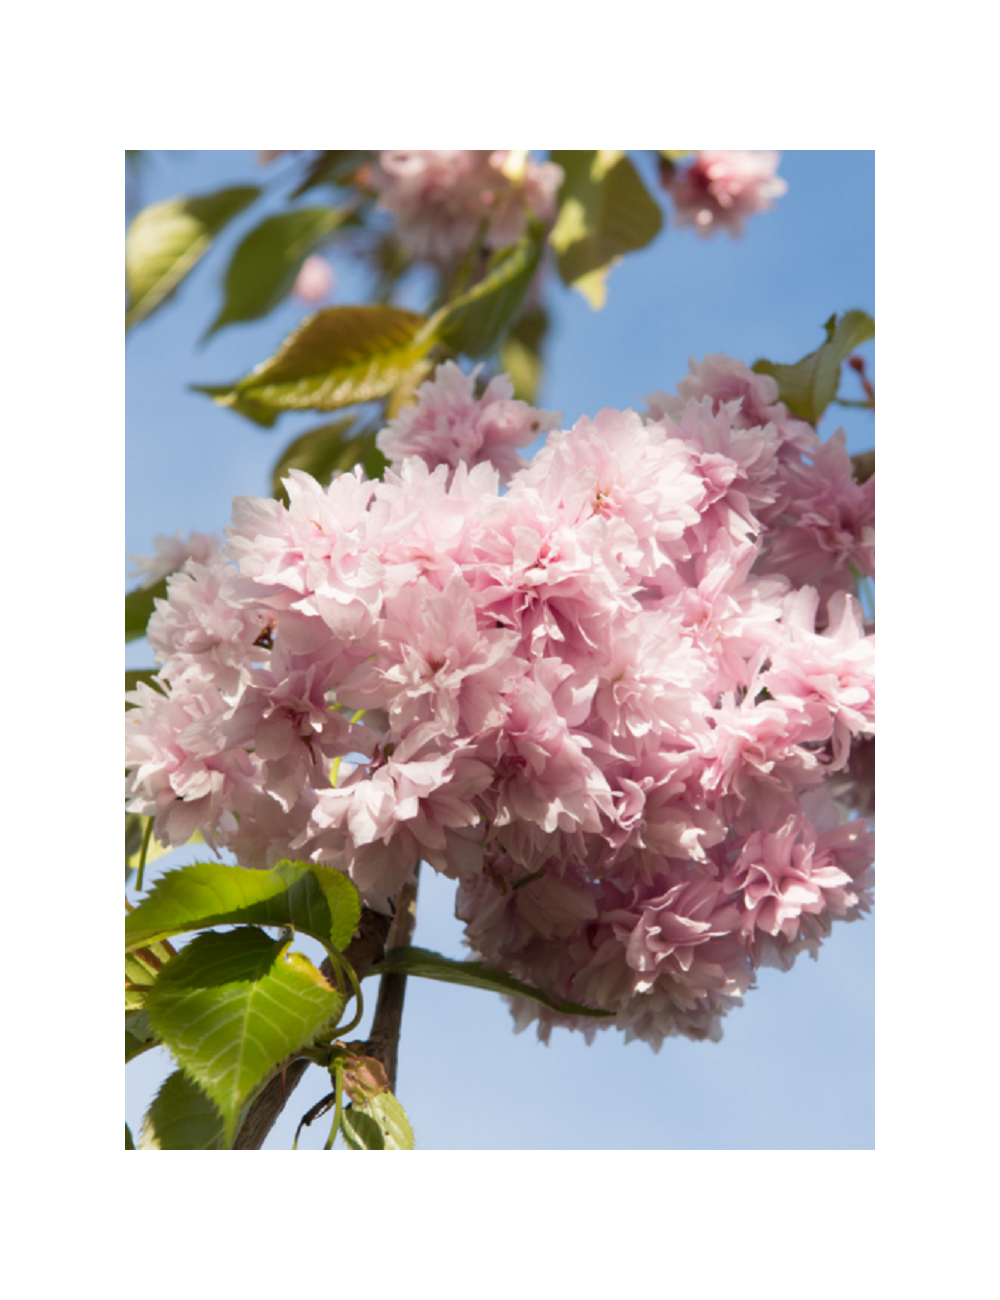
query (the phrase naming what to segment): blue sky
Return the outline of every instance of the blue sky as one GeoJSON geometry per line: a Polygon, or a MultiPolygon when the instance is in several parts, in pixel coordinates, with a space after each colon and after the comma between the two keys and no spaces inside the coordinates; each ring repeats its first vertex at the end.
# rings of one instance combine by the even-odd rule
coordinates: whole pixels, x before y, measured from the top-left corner
{"type": "MultiPolygon", "coordinates": [[[[601,1032],[589,1048],[580,1036],[556,1032],[547,1048],[528,1032],[514,1036],[506,1007],[494,994],[410,979],[401,1045],[398,1093],[423,1148],[696,1149],[864,1149],[874,1147],[874,917],[835,926],[816,963],[803,958],[790,973],[762,970],[758,986],[727,1019],[721,1044],[668,1040],[658,1054],[613,1032],[601,1032]]],[[[690,230],[667,228],[652,247],[628,258],[611,273],[607,306],[595,314],[582,298],[553,283],[546,303],[553,321],[539,405],[563,412],[564,425],[606,406],[640,408],[647,392],[675,387],[691,358],[722,351],[744,360],[793,361],[822,341],[821,323],[832,313],[859,307],[874,313],[874,156],[873,152],[786,152],[778,172],[790,187],[771,212],[749,220],[743,239],[700,239],[690,230]]],[[[127,480],[125,554],[150,554],[154,533],[223,531],[234,494],[268,494],[271,467],[289,440],[326,417],[288,414],[266,432],[188,390],[188,385],[235,379],[267,356],[305,313],[290,302],[261,322],[227,328],[203,348],[194,346],[217,310],[226,252],[260,216],[256,209],[242,216],[170,303],[130,335],[126,351],[127,480]]],[[[278,206],[287,169],[258,169],[250,152],[185,152],[152,155],[140,176],[141,203],[241,183],[266,184],[278,206]]],[[[415,942],[461,958],[461,927],[452,914],[454,885],[423,869],[415,942]]],[[[126,1067],[126,1117],[136,1132],[145,1108],[170,1066],[160,1049],[126,1067]]],[[[288,1147],[299,1115],[325,1092],[325,1078],[314,1070],[296,1093],[267,1146],[288,1147]]],[[[820,429],[825,436],[843,424],[852,452],[875,446],[872,413],[831,408],[820,429]]],[[[337,303],[356,302],[360,284],[356,266],[335,257],[337,303]]],[[[126,647],[126,668],[153,663],[142,641],[126,647]]],[[[326,1135],[320,1120],[301,1146],[321,1146],[326,1135]]],[[[156,867],[197,859],[189,848],[161,860],[156,867]]],[[[638,159],[652,188],[655,177],[645,158],[638,159]]],[[[874,371],[874,343],[862,349],[874,371]]],[[[848,375],[844,395],[859,396],[848,375]]]]}

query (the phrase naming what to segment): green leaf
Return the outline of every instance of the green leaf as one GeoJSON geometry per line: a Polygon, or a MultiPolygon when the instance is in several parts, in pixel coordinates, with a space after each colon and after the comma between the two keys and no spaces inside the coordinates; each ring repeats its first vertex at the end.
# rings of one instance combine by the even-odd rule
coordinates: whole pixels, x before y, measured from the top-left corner
{"type": "Polygon", "coordinates": [[[240,410],[248,402],[278,412],[284,410],[331,410],[384,397],[431,347],[435,340],[422,315],[393,306],[365,305],[326,308],[309,317],[287,337],[273,357],[256,367],[252,373],[228,388],[206,389],[218,404],[240,410]]]}
{"type": "Polygon", "coordinates": [[[219,1150],[225,1146],[225,1127],[219,1111],[200,1088],[179,1069],[165,1080],[144,1119],[139,1145],[139,1150],[219,1150]]]}
{"type": "Polygon", "coordinates": [[[282,213],[269,217],[247,234],[235,251],[225,276],[223,307],[205,335],[206,339],[228,324],[257,319],[265,315],[287,296],[306,257],[320,244],[352,216],[352,209],[312,207],[282,213]]]}
{"type": "Polygon", "coordinates": [[[125,1128],[125,1150],[136,1150],[130,1129],[126,1121],[125,1128]]]}
{"type": "Polygon", "coordinates": [[[197,863],[165,873],[142,902],[126,918],[126,951],[131,951],[168,936],[222,924],[290,926],[340,950],[347,948],[360,920],[360,901],[356,888],[344,874],[318,864],[283,861],[270,871],[251,870],[216,862],[197,863]]]}
{"type": "MultiPolygon", "coordinates": [[[[138,870],[141,854],[141,843],[149,818],[138,814],[126,814],[126,871],[138,870]],[[132,817],[136,817],[140,823],[139,842],[135,845],[135,832],[128,820],[132,817]]],[[[179,846],[160,841],[155,835],[151,835],[147,848],[146,865],[150,864],[179,846]]],[[[189,843],[196,842],[204,842],[200,832],[196,830],[189,843]]]]}
{"type": "Polygon", "coordinates": [[[567,1015],[584,1015],[594,1017],[605,1017],[614,1013],[594,1009],[566,1000],[555,999],[503,972],[488,969],[482,963],[473,961],[455,961],[428,950],[416,947],[393,948],[380,962],[370,968],[368,976],[397,973],[417,976],[527,998],[567,1015]]]}
{"type": "Polygon", "coordinates": [[[542,230],[537,228],[511,247],[494,254],[484,277],[471,289],[445,306],[433,319],[439,338],[457,351],[477,358],[492,354],[507,333],[520,308],[538,266],[542,245],[542,230]]]}
{"type": "Polygon", "coordinates": [[[217,1106],[224,1120],[226,1145],[232,1145],[241,1112],[280,1063],[311,1042],[343,1009],[344,1001],[303,954],[290,951],[286,939],[272,940],[260,929],[245,927],[224,933],[208,932],[196,936],[162,971],[146,999],[146,1011],[153,1028],[181,1066],[217,1106]]]}
{"type": "Polygon", "coordinates": [[[381,1126],[377,1120],[361,1108],[352,1106],[344,1109],[341,1115],[341,1131],[348,1148],[352,1150],[385,1150],[385,1141],[381,1126]]]}
{"type": "Polygon", "coordinates": [[[662,228],[662,212],[650,195],[633,165],[619,150],[551,151],[552,160],[562,166],[566,176],[560,192],[560,212],[549,238],[556,251],[559,271],[564,283],[580,290],[595,309],[603,305],[605,295],[604,282],[613,264],[624,254],[648,246],[662,228]]]}
{"type": "Polygon", "coordinates": [[[515,398],[534,404],[536,400],[542,374],[542,344],[548,329],[548,318],[545,310],[536,304],[522,315],[502,346],[500,355],[502,368],[510,375],[514,388],[515,398]]]}
{"type": "MultiPolygon", "coordinates": [[[[143,682],[154,688],[159,688],[161,681],[158,670],[154,669],[147,669],[143,670],[125,670],[125,692],[127,693],[135,691],[139,682],[143,682]]],[[[125,706],[126,710],[137,706],[133,703],[126,701],[125,706]]]]}
{"type": "Polygon", "coordinates": [[[125,1058],[126,1064],[135,1057],[160,1044],[156,1036],[146,1014],[143,1010],[139,1010],[125,1016],[125,1058]]]}
{"type": "Polygon", "coordinates": [[[385,1150],[414,1150],[414,1135],[404,1109],[395,1097],[390,1091],[384,1091],[375,1097],[360,1103],[356,1103],[351,1109],[366,1115],[375,1121],[380,1129],[385,1150]]]}
{"type": "Polygon", "coordinates": [[[166,942],[157,942],[125,954],[125,990],[126,1028],[141,1039],[152,1036],[152,1032],[144,1021],[135,1020],[136,1015],[142,1012],[146,996],[161,970],[175,954],[175,950],[166,942]]]}
{"type": "Polygon", "coordinates": [[[151,205],[137,214],[127,231],[125,256],[128,297],[126,330],[137,324],[163,303],[207,251],[218,232],[261,193],[256,186],[230,188],[194,198],[175,198],[151,205]]]}
{"type": "Polygon", "coordinates": [[[858,483],[863,484],[875,474],[875,455],[874,451],[855,454],[851,458],[854,477],[858,483]]]}
{"type": "Polygon", "coordinates": [[[129,866],[129,858],[136,854],[140,851],[145,829],[145,819],[140,814],[125,812],[125,852],[126,866],[129,866]]]}
{"type": "Polygon", "coordinates": [[[164,577],[151,587],[146,588],[140,587],[128,593],[125,598],[125,643],[144,637],[150,616],[154,611],[154,600],[167,598],[167,578],[164,577]]]}
{"type": "Polygon", "coordinates": [[[272,470],[272,495],[288,504],[283,482],[290,469],[299,469],[307,472],[324,486],[329,484],[336,472],[349,470],[360,463],[371,478],[380,477],[385,464],[384,458],[375,445],[376,430],[358,432],[359,426],[353,417],[347,417],[314,428],[293,441],[284,451],[272,470]]]}
{"type": "Polygon", "coordinates": [[[231,385],[189,385],[189,390],[207,395],[219,405],[231,410],[261,427],[272,428],[276,422],[281,411],[261,404],[235,392],[231,385]]]}
{"type": "Polygon", "coordinates": [[[875,337],[874,320],[867,312],[852,309],[839,318],[834,313],[824,325],[828,339],[817,350],[808,354],[797,363],[786,365],[760,360],[752,367],[755,372],[772,376],[778,383],[780,398],[794,414],[815,424],[828,406],[837,396],[843,362],[858,345],[875,337]]]}
{"type": "Polygon", "coordinates": [[[292,194],[291,198],[297,198],[309,190],[321,184],[338,185],[351,178],[358,168],[372,156],[371,151],[358,151],[337,150],[333,151],[320,151],[317,158],[310,163],[304,179],[292,194]]]}

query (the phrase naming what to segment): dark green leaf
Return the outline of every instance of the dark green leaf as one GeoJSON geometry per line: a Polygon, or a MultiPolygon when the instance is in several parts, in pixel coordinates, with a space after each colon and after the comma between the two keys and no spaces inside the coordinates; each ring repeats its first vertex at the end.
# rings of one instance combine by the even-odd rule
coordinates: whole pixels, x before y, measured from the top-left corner
{"type": "Polygon", "coordinates": [[[772,376],[778,383],[780,397],[792,413],[815,424],[827,407],[837,396],[843,362],[856,347],[875,336],[875,326],[872,317],[862,310],[852,310],[839,317],[832,315],[824,326],[827,338],[820,348],[793,364],[786,365],[760,360],[752,367],[755,372],[772,376]]]}
{"type": "Polygon", "coordinates": [[[227,189],[194,198],[176,198],[153,204],[139,212],[130,225],[126,238],[126,282],[128,293],[126,330],[143,320],[167,298],[205,253],[220,230],[260,194],[258,187],[248,186],[227,189]]]}
{"type": "Polygon", "coordinates": [[[451,960],[431,951],[416,947],[394,948],[378,963],[369,969],[369,976],[396,973],[411,975],[507,994],[513,994],[530,999],[564,1014],[604,1017],[612,1013],[586,1007],[567,1000],[555,999],[503,972],[488,969],[480,962],[451,960]]]}
{"type": "Polygon", "coordinates": [[[282,344],[275,355],[228,389],[216,387],[209,391],[217,403],[239,409],[246,403],[275,410],[331,410],[384,397],[431,347],[435,341],[423,316],[394,306],[347,306],[326,308],[307,318],[282,344]]]}
{"type": "Polygon", "coordinates": [[[149,619],[154,611],[154,599],[167,599],[167,580],[165,576],[151,587],[145,588],[140,587],[128,593],[125,598],[125,643],[144,637],[149,619]]]}
{"type": "MultiPolygon", "coordinates": [[[[157,688],[161,681],[157,669],[148,669],[144,670],[125,670],[125,693],[134,692],[139,682],[143,682],[152,687],[157,688]]],[[[125,705],[126,710],[137,706],[127,701],[125,705]]]]}
{"type": "Polygon", "coordinates": [[[130,1129],[126,1121],[125,1128],[125,1150],[135,1150],[135,1147],[130,1129]]]}
{"type": "Polygon", "coordinates": [[[854,477],[858,483],[865,483],[875,474],[875,454],[874,450],[869,452],[854,454],[851,459],[854,477]]]}
{"type": "Polygon", "coordinates": [[[133,855],[139,852],[144,834],[145,828],[145,819],[138,814],[125,812],[125,849],[126,865],[128,865],[128,859],[133,855]]]}
{"type": "Polygon", "coordinates": [[[352,417],[337,420],[310,430],[293,441],[284,451],[272,471],[272,494],[287,504],[287,497],[282,482],[290,469],[299,469],[308,473],[322,485],[328,485],[337,471],[347,471],[360,463],[371,477],[380,477],[379,473],[371,474],[368,466],[381,467],[373,460],[372,453],[380,458],[384,469],[384,459],[375,445],[376,432],[372,430],[358,432],[360,427],[352,417]]]}
{"type": "Polygon", "coordinates": [[[321,184],[339,185],[351,179],[358,168],[372,156],[371,151],[358,151],[337,150],[333,151],[320,151],[317,157],[310,163],[304,179],[292,194],[291,198],[297,198],[309,190],[321,184]]]}
{"type": "Polygon", "coordinates": [[[606,274],[621,255],[647,246],[662,228],[662,213],[631,162],[619,151],[552,151],[551,156],[565,171],[565,179],[560,191],[560,212],[549,239],[556,251],[559,270],[563,282],[580,290],[595,309],[604,304],[606,274]]]}
{"type": "Polygon", "coordinates": [[[198,935],[164,968],[147,996],[145,1007],[152,1027],[182,1067],[218,1107],[224,1120],[226,1145],[232,1145],[241,1112],[280,1063],[311,1042],[343,1009],[344,1001],[303,954],[291,952],[285,939],[272,940],[260,929],[246,927],[222,933],[212,931],[198,935]]]}
{"type": "Polygon", "coordinates": [[[165,1080],[144,1119],[139,1145],[139,1150],[220,1150],[225,1146],[225,1127],[219,1111],[202,1090],[179,1069],[165,1080]]]}
{"type": "Polygon", "coordinates": [[[290,926],[338,949],[346,949],[360,921],[360,901],[356,888],[344,874],[318,864],[282,862],[270,871],[251,870],[216,862],[198,863],[165,873],[156,883],[150,893],[126,918],[126,949],[130,951],[167,936],[223,924],[290,926]]]}
{"type": "Polygon", "coordinates": [[[133,1058],[158,1045],[158,1040],[146,1014],[142,1009],[126,1015],[125,1022],[125,1058],[126,1064],[133,1058]]]}
{"type": "Polygon", "coordinates": [[[256,319],[265,315],[287,296],[306,257],[351,216],[351,210],[314,207],[281,213],[267,218],[244,238],[235,251],[225,276],[223,306],[207,332],[206,338],[228,324],[256,319]]]}
{"type": "Polygon", "coordinates": [[[534,404],[536,400],[542,373],[542,344],[548,328],[548,318],[544,309],[536,305],[524,312],[502,346],[500,355],[502,368],[509,374],[513,384],[516,398],[534,404]]]}
{"type": "Polygon", "coordinates": [[[384,1150],[386,1145],[381,1126],[377,1120],[362,1109],[353,1106],[343,1109],[341,1116],[341,1131],[349,1150],[384,1150]]]}
{"type": "Polygon", "coordinates": [[[543,232],[535,230],[511,247],[500,251],[493,256],[486,274],[474,287],[445,306],[434,318],[439,337],[456,351],[475,357],[483,357],[493,352],[507,333],[520,308],[537,268],[541,252],[543,232]]]}

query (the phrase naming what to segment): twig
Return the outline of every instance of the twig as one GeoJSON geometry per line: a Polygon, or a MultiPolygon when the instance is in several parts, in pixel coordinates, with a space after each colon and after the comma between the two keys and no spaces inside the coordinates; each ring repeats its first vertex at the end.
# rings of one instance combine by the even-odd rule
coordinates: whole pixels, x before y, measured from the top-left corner
{"type": "MultiPolygon", "coordinates": [[[[368,1043],[368,1053],[381,1061],[385,1069],[390,1091],[395,1092],[400,1031],[407,977],[403,974],[391,973],[382,976],[377,1004],[368,1043]]],[[[397,910],[386,941],[386,949],[409,946],[412,941],[416,918],[416,899],[419,869],[419,863],[414,872],[414,880],[403,887],[397,897],[397,910]]]]}

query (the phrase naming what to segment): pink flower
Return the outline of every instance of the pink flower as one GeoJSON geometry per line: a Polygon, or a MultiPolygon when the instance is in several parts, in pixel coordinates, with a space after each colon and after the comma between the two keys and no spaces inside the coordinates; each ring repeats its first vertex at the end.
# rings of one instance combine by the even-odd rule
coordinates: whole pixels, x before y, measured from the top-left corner
{"type": "Polygon", "coordinates": [[[325,258],[314,254],[306,258],[295,280],[292,292],[294,296],[304,303],[314,305],[324,302],[330,298],[335,284],[334,272],[325,258]]]}
{"type": "Polygon", "coordinates": [[[471,466],[486,462],[494,464],[505,483],[525,462],[515,449],[526,445],[558,426],[562,414],[537,410],[521,400],[513,400],[513,386],[508,376],[500,374],[491,380],[480,398],[475,396],[475,385],[481,366],[466,376],[453,361],[439,365],[433,378],[418,387],[416,404],[404,408],[377,437],[377,446],[393,465],[410,456],[420,456],[431,470],[442,464],[454,468],[463,463],[471,466]]]}
{"type": "Polygon", "coordinates": [[[875,475],[862,484],[855,481],[843,429],[838,430],[824,443],[817,443],[812,455],[813,464],[789,464],[782,472],[781,514],[771,520],[771,530],[758,571],[784,574],[796,584],[815,586],[825,602],[837,592],[852,592],[855,587],[855,568],[862,576],[875,577],[875,475]]]}
{"type": "Polygon", "coordinates": [[[745,217],[772,207],[772,201],[787,192],[787,183],[776,175],[781,155],[775,151],[700,151],[694,162],[675,175],[670,184],[675,210],[675,219],[678,226],[693,225],[700,235],[709,236],[719,229],[726,229],[733,236],[741,236],[745,217]]]}
{"type": "Polygon", "coordinates": [[[486,248],[500,248],[515,242],[523,234],[529,212],[549,223],[555,216],[555,196],[563,177],[562,169],[551,163],[538,163],[527,157],[513,158],[511,151],[469,150],[465,151],[382,151],[369,173],[369,182],[379,196],[379,205],[395,216],[400,239],[416,257],[445,265],[464,255],[478,237],[486,248]]]}
{"type": "MultiPolygon", "coordinates": [[[[862,514],[841,438],[824,445],[795,427],[770,386],[727,358],[710,357],[690,374],[676,398],[657,395],[656,420],[609,408],[556,433],[555,418],[513,401],[502,378],[474,397],[474,378],[446,364],[380,439],[398,459],[381,483],[342,473],[326,489],[298,470],[286,482],[289,503],[237,498],[224,559],[188,560],[149,624],[165,693],[141,685],[126,716],[129,808],[155,816],[157,835],[181,844],[197,829],[248,865],[267,867],[283,856],[306,857],[348,873],[368,906],[384,909],[419,861],[460,881],[458,908],[472,946],[489,963],[555,996],[611,1013],[608,1023],[656,1048],[670,1034],[713,1039],[763,963],[788,967],[801,951],[816,952],[832,919],[851,920],[869,907],[873,842],[864,821],[841,822],[874,734],[874,639],[840,581],[866,545],[865,523],[846,549],[822,530],[833,509],[862,514]],[[516,469],[532,420],[553,433],[531,466],[516,469]]],[[[593,1035],[598,1022],[516,1004],[515,1024],[536,1023],[543,1039],[559,1024],[593,1035]]]]}
{"type": "Polygon", "coordinates": [[[129,556],[135,563],[130,576],[145,575],[140,587],[147,589],[153,586],[162,578],[181,569],[188,559],[193,559],[203,564],[209,564],[219,553],[219,540],[214,534],[201,534],[193,532],[184,540],[179,531],[172,536],[158,535],[154,538],[155,554],[151,557],[129,556]]]}

